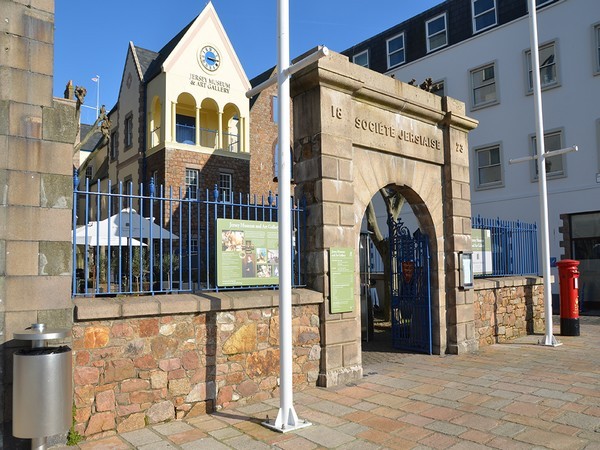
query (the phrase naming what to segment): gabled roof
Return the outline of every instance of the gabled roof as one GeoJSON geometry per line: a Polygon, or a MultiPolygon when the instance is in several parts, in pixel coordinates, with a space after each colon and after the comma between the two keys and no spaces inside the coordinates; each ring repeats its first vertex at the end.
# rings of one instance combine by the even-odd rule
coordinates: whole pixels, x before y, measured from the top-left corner
{"type": "Polygon", "coordinates": [[[211,1],[209,1],[201,13],[159,52],[160,57],[155,60],[149,70],[149,76],[148,81],[159,73],[159,70],[169,71],[172,66],[177,63],[182,54],[182,50],[196,39],[197,34],[207,22],[213,21],[218,34],[225,47],[224,49],[233,65],[235,71],[240,79],[243,83],[246,90],[250,89],[250,84],[243,68],[211,1]],[[163,55],[167,57],[162,59],[163,55]]]}
{"type": "Polygon", "coordinates": [[[141,72],[144,79],[147,79],[148,70],[153,62],[159,55],[159,53],[139,47],[135,47],[137,57],[140,67],[141,72]]]}

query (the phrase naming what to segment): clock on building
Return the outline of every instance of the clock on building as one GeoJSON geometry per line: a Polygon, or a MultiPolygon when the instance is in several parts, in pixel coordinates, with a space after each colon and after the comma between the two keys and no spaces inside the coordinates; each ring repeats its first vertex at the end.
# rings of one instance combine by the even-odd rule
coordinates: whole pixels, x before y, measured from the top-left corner
{"type": "Polygon", "coordinates": [[[214,72],[219,68],[220,64],[220,56],[218,50],[212,46],[208,45],[203,47],[200,51],[199,56],[200,63],[202,67],[206,70],[210,72],[214,72]]]}

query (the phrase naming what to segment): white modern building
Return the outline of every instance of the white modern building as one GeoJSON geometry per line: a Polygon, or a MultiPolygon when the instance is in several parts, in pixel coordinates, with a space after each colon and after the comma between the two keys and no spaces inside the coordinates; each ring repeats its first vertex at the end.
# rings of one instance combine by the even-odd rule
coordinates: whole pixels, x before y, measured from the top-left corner
{"type": "MultiPolygon", "coordinates": [[[[508,164],[511,159],[534,154],[535,122],[532,88],[529,20],[526,0],[448,0],[343,52],[353,61],[406,82],[414,79],[419,84],[426,78],[432,78],[435,92],[465,101],[468,115],[479,121],[479,125],[469,136],[473,215],[540,223],[538,177],[535,162],[508,164]]],[[[580,298],[588,308],[600,300],[600,3],[596,0],[538,0],[538,28],[546,151],[577,145],[579,152],[552,157],[547,163],[550,252],[552,260],[570,258],[580,260],[580,298]]],[[[554,283],[552,292],[558,295],[558,283],[554,283]]]]}

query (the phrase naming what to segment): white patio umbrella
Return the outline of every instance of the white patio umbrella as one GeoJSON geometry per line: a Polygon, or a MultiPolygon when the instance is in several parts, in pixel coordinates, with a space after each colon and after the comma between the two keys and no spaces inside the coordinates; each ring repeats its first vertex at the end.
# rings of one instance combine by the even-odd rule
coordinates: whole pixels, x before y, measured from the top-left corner
{"type": "Polygon", "coordinates": [[[91,222],[86,225],[77,228],[74,234],[75,241],[77,245],[100,246],[127,246],[131,243],[132,246],[145,246],[147,245],[134,238],[129,239],[129,237],[125,235],[119,235],[118,231],[118,227],[110,223],[108,219],[98,222],[91,222]]]}
{"type": "Polygon", "coordinates": [[[140,239],[148,239],[179,240],[178,236],[166,229],[154,223],[154,218],[141,217],[134,209],[125,208],[121,212],[116,214],[110,218],[111,222],[118,228],[120,225],[120,235],[125,236],[131,236],[140,239]]]}

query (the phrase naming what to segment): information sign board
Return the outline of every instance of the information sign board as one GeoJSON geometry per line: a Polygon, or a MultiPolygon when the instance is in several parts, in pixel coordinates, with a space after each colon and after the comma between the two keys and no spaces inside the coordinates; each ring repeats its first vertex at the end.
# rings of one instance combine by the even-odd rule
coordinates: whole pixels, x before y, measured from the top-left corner
{"type": "Polygon", "coordinates": [[[217,237],[216,241],[217,269],[217,285],[221,287],[240,286],[250,286],[276,284],[279,282],[278,222],[274,222],[228,219],[217,219],[217,237]]]}
{"type": "Polygon", "coordinates": [[[332,314],[336,313],[351,312],[354,308],[354,293],[355,271],[354,249],[350,248],[330,248],[329,253],[329,268],[330,290],[330,309],[332,314]]]}

